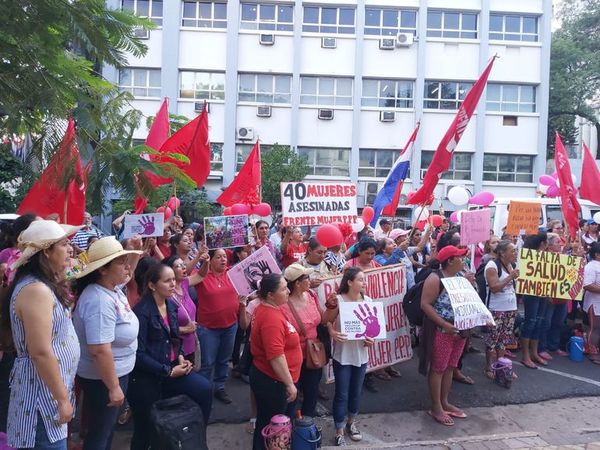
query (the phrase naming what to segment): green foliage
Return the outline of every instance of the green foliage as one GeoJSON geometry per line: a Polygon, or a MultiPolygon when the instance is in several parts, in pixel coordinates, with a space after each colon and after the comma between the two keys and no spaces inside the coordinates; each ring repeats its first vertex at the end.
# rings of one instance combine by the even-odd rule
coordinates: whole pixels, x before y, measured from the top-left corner
{"type": "Polygon", "coordinates": [[[281,208],[280,183],[284,181],[291,182],[298,181],[302,181],[309,172],[309,167],[306,160],[300,157],[288,146],[276,144],[266,153],[261,152],[262,194],[262,200],[271,205],[273,211],[279,211],[281,208]]]}
{"type": "Polygon", "coordinates": [[[22,165],[20,161],[14,158],[8,145],[0,145],[0,213],[14,213],[16,209],[16,204],[14,192],[11,188],[21,172],[22,165]]]}
{"type": "MultiPolygon", "coordinates": [[[[171,135],[180,129],[189,122],[189,118],[187,116],[169,113],[169,121],[170,133],[171,135]]],[[[148,116],[146,119],[146,126],[149,130],[156,116],[148,116]]]]}

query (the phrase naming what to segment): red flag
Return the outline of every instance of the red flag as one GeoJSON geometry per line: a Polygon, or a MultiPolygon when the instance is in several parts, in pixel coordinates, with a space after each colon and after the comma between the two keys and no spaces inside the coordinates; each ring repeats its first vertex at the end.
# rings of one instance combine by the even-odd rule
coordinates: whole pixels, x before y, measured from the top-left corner
{"type": "MultiPolygon", "coordinates": [[[[381,213],[382,215],[386,216],[395,217],[404,181],[402,178],[398,183],[391,203],[384,207],[381,213]]],[[[416,127],[410,137],[400,155],[400,157],[406,154],[408,150],[412,145],[416,139],[417,134],[420,127],[420,122],[418,122],[416,127]]],[[[412,151],[409,158],[409,163],[412,158],[412,151]]]]}
{"type": "Polygon", "coordinates": [[[561,208],[570,232],[571,239],[576,238],[579,227],[578,223],[580,210],[580,206],[576,196],[577,191],[572,180],[570,165],[566,151],[558,133],[556,133],[555,148],[555,163],[560,185],[561,208]]]}
{"type": "Polygon", "coordinates": [[[75,131],[75,122],[70,117],[64,137],[58,149],[41,175],[31,188],[17,209],[18,214],[34,213],[44,218],[51,214],[58,214],[62,221],[75,225],[82,224],[85,207],[85,184],[81,191],[83,176],[75,131]]]}
{"type": "Polygon", "coordinates": [[[469,123],[471,117],[475,110],[487,82],[488,77],[491,71],[495,58],[494,56],[480,77],[467,94],[456,115],[450,126],[440,142],[433,156],[431,164],[425,174],[421,188],[407,201],[407,204],[426,204],[430,198],[442,174],[449,169],[452,156],[463,134],[469,123]]]}
{"type": "Polygon", "coordinates": [[[599,205],[600,205],[600,171],[589,149],[585,143],[583,143],[583,158],[581,180],[581,184],[579,193],[581,198],[589,200],[599,205]]]}
{"type": "Polygon", "coordinates": [[[261,173],[260,150],[258,139],[256,143],[238,174],[224,192],[217,198],[217,202],[226,207],[230,206],[237,203],[256,204],[259,202],[259,190],[261,183],[261,173]]]}
{"type": "MultiPolygon", "coordinates": [[[[170,128],[168,114],[168,99],[165,98],[151,125],[149,132],[145,141],[145,145],[157,151],[159,151],[168,138],[170,128]]],[[[153,188],[166,184],[172,181],[170,178],[158,176],[151,172],[146,171],[145,174],[153,188]]],[[[161,158],[157,155],[147,155],[146,158],[151,161],[156,162],[161,158]]],[[[136,196],[136,202],[145,200],[144,199],[141,195],[136,196]]]]}
{"type": "Polygon", "coordinates": [[[165,161],[169,160],[196,182],[197,187],[203,186],[210,173],[210,161],[211,153],[208,129],[208,114],[205,104],[200,115],[187,124],[171,136],[161,147],[160,153],[172,153],[184,155],[189,159],[189,163],[173,160],[165,156],[160,159],[165,161]]]}

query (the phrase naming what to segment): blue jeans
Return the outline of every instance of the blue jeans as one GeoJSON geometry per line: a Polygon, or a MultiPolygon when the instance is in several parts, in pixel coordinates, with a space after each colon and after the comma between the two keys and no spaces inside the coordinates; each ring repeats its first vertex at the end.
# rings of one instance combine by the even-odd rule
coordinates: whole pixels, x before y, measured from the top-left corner
{"type": "Polygon", "coordinates": [[[201,370],[198,372],[214,384],[215,390],[219,390],[223,389],[228,375],[228,366],[232,355],[238,324],[236,323],[228,328],[216,329],[211,329],[198,326],[198,336],[201,348],[201,370]],[[212,373],[214,369],[214,379],[212,373]]]}
{"type": "Polygon", "coordinates": [[[34,450],[67,450],[67,438],[51,443],[48,437],[41,414],[38,411],[38,417],[36,430],[35,445],[34,450]]]}
{"type": "Polygon", "coordinates": [[[545,315],[547,300],[545,297],[529,296],[523,296],[524,312],[524,321],[521,333],[521,337],[525,339],[540,340],[542,324],[545,315]]]}
{"type": "Polygon", "coordinates": [[[367,366],[366,363],[359,367],[348,365],[343,365],[333,359],[333,367],[335,379],[335,393],[333,403],[333,415],[336,429],[343,428],[347,416],[351,418],[355,417],[358,413],[362,388],[367,366]]]}
{"type": "Polygon", "coordinates": [[[539,351],[557,351],[560,346],[560,341],[561,333],[564,327],[567,314],[567,304],[566,302],[558,304],[547,304],[543,322],[542,323],[542,329],[539,342],[539,351]]]}

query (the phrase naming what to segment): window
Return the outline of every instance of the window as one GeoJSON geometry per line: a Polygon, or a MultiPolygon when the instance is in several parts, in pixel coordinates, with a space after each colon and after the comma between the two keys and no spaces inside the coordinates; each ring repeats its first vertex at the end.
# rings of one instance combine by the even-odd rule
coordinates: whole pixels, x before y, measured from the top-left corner
{"type": "Polygon", "coordinates": [[[487,87],[487,104],[486,102],[487,111],[502,112],[523,112],[534,113],[536,110],[535,86],[508,84],[502,84],[490,83],[487,87]]]}
{"type": "Polygon", "coordinates": [[[252,30],[293,31],[293,5],[271,4],[241,3],[241,17],[240,28],[252,30]]]}
{"type": "Polygon", "coordinates": [[[454,11],[437,11],[433,10],[427,12],[427,37],[459,38],[468,39],[477,39],[477,13],[473,13],[454,11]]]}
{"type": "Polygon", "coordinates": [[[157,26],[162,26],[163,10],[163,0],[122,0],[122,9],[130,11],[139,16],[148,18],[154,22],[157,26]]]}
{"type": "Polygon", "coordinates": [[[538,42],[538,18],[533,16],[525,16],[497,14],[492,13],[490,16],[490,23],[489,40],[496,40],[511,41],[538,42]]]}
{"type": "Polygon", "coordinates": [[[186,27],[224,29],[227,27],[227,7],[226,3],[190,1],[183,1],[182,26],[186,27]]]}
{"type": "Polygon", "coordinates": [[[473,86],[473,82],[451,81],[435,81],[425,80],[425,91],[424,108],[431,109],[453,110],[457,110],[464,99],[469,89],[473,86]]]}
{"type": "Polygon", "coordinates": [[[391,108],[413,108],[413,81],[387,80],[363,79],[362,106],[369,106],[391,108]]]}
{"type": "Polygon", "coordinates": [[[130,92],[136,97],[161,97],[161,69],[130,68],[121,68],[119,71],[119,89],[123,92],[130,92]]]}
{"type": "Polygon", "coordinates": [[[301,98],[300,103],[304,105],[329,106],[348,106],[352,105],[353,80],[349,78],[317,77],[301,76],[301,98]]]}
{"type": "Polygon", "coordinates": [[[359,177],[376,177],[385,178],[387,176],[400,153],[399,150],[362,149],[359,149],[359,177]]]}
{"type": "Polygon", "coordinates": [[[529,183],[533,182],[533,156],[502,155],[494,154],[484,154],[483,169],[483,181],[520,182],[529,183]]]}
{"type": "Polygon", "coordinates": [[[223,168],[222,153],[223,143],[214,143],[210,142],[211,152],[211,171],[218,172],[222,172],[223,168]]]}
{"type": "Polygon", "coordinates": [[[411,33],[416,35],[417,23],[417,12],[414,10],[405,10],[382,8],[378,8],[366,7],[365,26],[364,31],[365,35],[385,36],[396,36],[397,32],[411,33]]]}
{"type": "MultiPolygon", "coordinates": [[[[443,179],[458,180],[471,180],[471,153],[453,152],[449,170],[443,173],[441,177],[443,179]]],[[[423,179],[425,173],[431,164],[434,152],[432,151],[422,151],[421,156],[421,179],[423,179]]]]}
{"type": "Polygon", "coordinates": [[[243,102],[249,102],[265,104],[291,104],[291,75],[248,74],[239,74],[239,82],[238,101],[243,102]]]}
{"type": "Polygon", "coordinates": [[[349,169],[350,149],[344,148],[318,148],[298,147],[298,153],[300,157],[306,158],[310,170],[308,175],[339,176],[349,177],[349,169]]]}
{"type": "MultiPolygon", "coordinates": [[[[254,144],[236,144],[236,171],[240,170],[247,159],[250,153],[254,146],[254,144]]],[[[267,153],[273,149],[273,145],[269,145],[260,143],[260,152],[261,156],[267,153]]]]}
{"type": "Polygon", "coordinates": [[[304,13],[302,32],[326,33],[339,34],[355,34],[355,8],[335,7],[304,6],[304,13]]]}
{"type": "Polygon", "coordinates": [[[185,98],[199,100],[199,99],[214,100],[224,100],[224,96],[225,74],[216,72],[200,72],[182,71],[180,82],[180,98],[185,98]]]}

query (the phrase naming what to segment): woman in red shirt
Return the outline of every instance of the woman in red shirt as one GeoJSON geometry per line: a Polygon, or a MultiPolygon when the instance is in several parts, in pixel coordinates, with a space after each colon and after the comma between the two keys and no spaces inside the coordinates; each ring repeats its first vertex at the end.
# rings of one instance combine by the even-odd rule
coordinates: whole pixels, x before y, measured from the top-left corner
{"type": "Polygon", "coordinates": [[[233,350],[238,323],[238,315],[240,308],[240,299],[226,272],[227,266],[227,255],[224,249],[209,250],[208,271],[196,287],[198,295],[197,315],[198,333],[201,349],[201,358],[202,364],[200,373],[215,384],[215,398],[229,405],[231,401],[225,390],[225,385],[228,375],[228,368],[233,350]]]}
{"type": "Polygon", "coordinates": [[[358,243],[356,252],[358,253],[352,255],[352,259],[348,261],[345,267],[358,267],[362,270],[368,270],[374,268],[381,267],[381,264],[374,260],[376,252],[377,244],[374,239],[368,238],[363,238],[358,243]]]}
{"type": "Polygon", "coordinates": [[[294,263],[301,261],[307,251],[307,248],[303,241],[303,236],[299,227],[288,227],[281,243],[280,248],[282,259],[282,265],[286,267],[294,263]]]}
{"type": "Polygon", "coordinates": [[[256,398],[257,408],[257,416],[253,442],[253,450],[261,450],[265,449],[261,431],[269,422],[272,416],[279,414],[292,415],[297,394],[296,384],[299,378],[302,362],[302,353],[299,336],[296,330],[286,318],[279,306],[286,304],[288,300],[289,292],[286,280],[279,274],[268,274],[261,280],[259,289],[260,305],[256,308],[253,318],[251,336],[251,350],[253,357],[253,364],[250,370],[250,382],[251,388],[256,398]]]}

